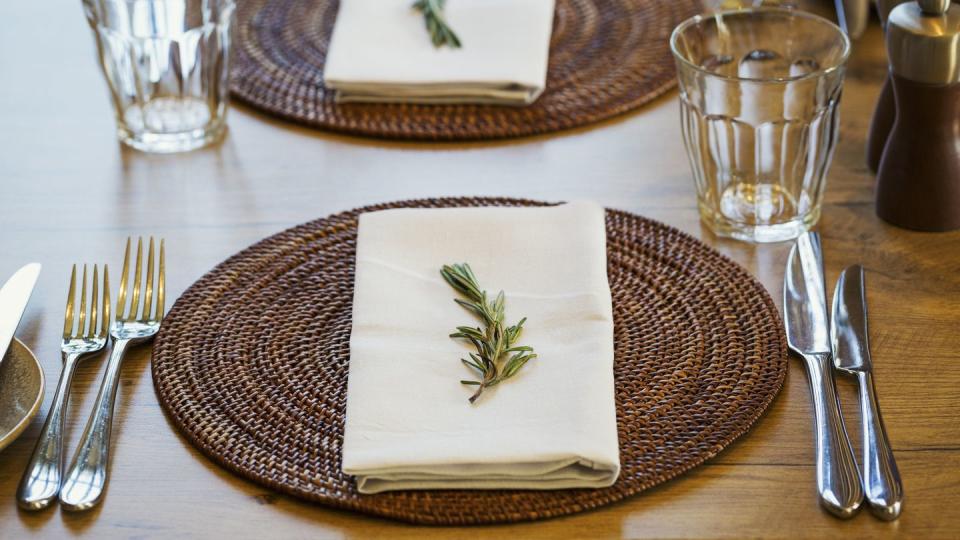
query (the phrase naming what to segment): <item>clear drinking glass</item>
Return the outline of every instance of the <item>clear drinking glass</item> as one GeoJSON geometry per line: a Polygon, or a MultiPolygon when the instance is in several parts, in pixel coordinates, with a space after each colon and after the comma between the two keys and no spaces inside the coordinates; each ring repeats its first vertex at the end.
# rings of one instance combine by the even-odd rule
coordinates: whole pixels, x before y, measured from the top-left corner
{"type": "Polygon", "coordinates": [[[235,9],[235,0],[83,0],[84,10],[94,34],[98,58],[107,82],[115,110],[118,134],[121,141],[137,149],[154,152],[177,152],[201,147],[220,138],[225,129],[225,117],[228,101],[228,82],[230,35],[235,9]]]}
{"type": "Polygon", "coordinates": [[[845,65],[850,49],[849,39],[836,25],[818,16],[790,9],[762,7],[693,17],[676,27],[670,41],[678,71],[683,136],[695,180],[701,219],[718,235],[758,242],[773,242],[793,239],[810,228],[819,218],[826,173],[834,151],[838,130],[838,110],[845,65]]]}

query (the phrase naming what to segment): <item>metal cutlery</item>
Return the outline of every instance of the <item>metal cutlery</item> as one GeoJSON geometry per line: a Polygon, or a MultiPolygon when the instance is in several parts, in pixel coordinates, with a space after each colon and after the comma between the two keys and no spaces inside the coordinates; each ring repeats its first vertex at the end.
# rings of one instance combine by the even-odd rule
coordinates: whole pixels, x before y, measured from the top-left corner
{"type": "Polygon", "coordinates": [[[866,497],[873,514],[880,519],[889,521],[897,518],[900,514],[903,498],[903,488],[898,469],[885,430],[872,378],[872,363],[869,346],[866,303],[863,268],[857,264],[842,271],[833,298],[832,334],[835,366],[840,371],[854,376],[858,379],[862,438],[863,443],[862,460],[862,472],[866,497]]]}
{"type": "Polygon", "coordinates": [[[852,39],[858,39],[865,31],[869,21],[870,9],[870,4],[869,0],[834,0],[837,18],[837,25],[852,39]]]}
{"type": "Polygon", "coordinates": [[[784,313],[789,349],[804,359],[814,406],[816,442],[816,480],[822,506],[832,514],[841,518],[850,518],[858,511],[863,499],[863,491],[852,447],[846,433],[835,387],[822,258],[819,234],[811,232],[800,236],[790,251],[784,282],[784,313]]]}
{"type": "Polygon", "coordinates": [[[837,25],[842,29],[844,33],[850,35],[850,30],[848,26],[846,12],[845,0],[834,0],[835,9],[837,20],[837,25]]]}
{"type": "Polygon", "coordinates": [[[33,290],[41,269],[41,265],[37,263],[31,263],[20,268],[0,289],[0,363],[4,357],[21,319],[33,290]]]}
{"type": "Polygon", "coordinates": [[[77,451],[74,456],[60,492],[60,502],[65,509],[73,511],[87,510],[95,506],[102,500],[108,479],[108,471],[111,429],[121,364],[129,347],[150,341],[159,330],[164,308],[165,257],[163,239],[159,244],[158,269],[154,280],[155,258],[154,240],[150,237],[145,274],[142,266],[143,242],[142,238],[138,240],[131,298],[128,308],[127,301],[131,241],[127,240],[121,279],[117,298],[116,319],[111,325],[112,350],[100,389],[77,451]],[[141,309],[141,291],[143,304],[141,309]]]}
{"type": "Polygon", "coordinates": [[[39,510],[47,507],[56,499],[60,489],[63,464],[63,437],[66,405],[68,401],[71,383],[76,366],[82,358],[101,351],[105,347],[110,321],[110,302],[108,268],[103,266],[102,299],[100,293],[98,267],[94,264],[92,278],[92,289],[88,313],[88,282],[87,265],[83,266],[79,303],[79,310],[75,309],[77,272],[77,266],[73,265],[66,307],[63,335],[61,345],[63,366],[55,395],[39,440],[19,485],[16,497],[21,508],[28,510],[39,510]]]}

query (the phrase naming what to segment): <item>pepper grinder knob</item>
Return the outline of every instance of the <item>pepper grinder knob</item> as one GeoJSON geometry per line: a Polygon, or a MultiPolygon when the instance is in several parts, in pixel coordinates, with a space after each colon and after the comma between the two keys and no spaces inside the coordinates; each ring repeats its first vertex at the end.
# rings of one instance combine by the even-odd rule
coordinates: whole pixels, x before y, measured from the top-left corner
{"type": "Polygon", "coordinates": [[[886,45],[892,73],[918,83],[943,85],[960,82],[960,5],[952,6],[949,0],[918,0],[899,5],[891,11],[887,23],[886,45]]]}
{"type": "Polygon", "coordinates": [[[881,26],[885,28],[887,20],[891,11],[897,6],[911,0],[876,0],[876,9],[880,20],[881,26]]]}
{"type": "Polygon", "coordinates": [[[923,14],[928,15],[942,15],[946,13],[950,6],[950,0],[917,0],[923,14]]]}

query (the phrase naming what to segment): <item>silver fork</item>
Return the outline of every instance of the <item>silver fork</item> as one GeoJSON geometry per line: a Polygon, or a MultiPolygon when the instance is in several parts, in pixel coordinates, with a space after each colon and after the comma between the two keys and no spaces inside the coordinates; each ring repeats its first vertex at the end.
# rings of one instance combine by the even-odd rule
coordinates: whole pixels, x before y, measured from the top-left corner
{"type": "Polygon", "coordinates": [[[103,292],[101,300],[99,289],[98,265],[93,266],[89,313],[87,309],[87,292],[88,282],[87,265],[83,265],[79,311],[75,310],[77,266],[73,265],[66,306],[64,328],[61,346],[63,366],[54,399],[31,459],[20,482],[17,493],[18,504],[25,510],[40,510],[46,508],[55,500],[60,489],[63,464],[63,435],[65,420],[65,410],[68,402],[71,383],[76,366],[82,358],[102,350],[106,344],[110,318],[110,301],[108,267],[103,265],[103,292]]]}
{"type": "Polygon", "coordinates": [[[113,341],[109,362],[92,412],[60,492],[60,502],[66,510],[76,511],[87,510],[97,505],[102,499],[107,482],[112,419],[122,360],[130,346],[147,342],[153,338],[159,330],[164,310],[164,282],[165,266],[164,243],[161,238],[159,245],[159,260],[156,283],[154,281],[154,239],[150,237],[146,273],[142,273],[143,238],[138,239],[132,294],[129,306],[126,310],[131,241],[127,240],[121,280],[117,301],[116,319],[110,327],[110,335],[113,341]],[[144,281],[142,310],[140,309],[141,285],[144,281]]]}

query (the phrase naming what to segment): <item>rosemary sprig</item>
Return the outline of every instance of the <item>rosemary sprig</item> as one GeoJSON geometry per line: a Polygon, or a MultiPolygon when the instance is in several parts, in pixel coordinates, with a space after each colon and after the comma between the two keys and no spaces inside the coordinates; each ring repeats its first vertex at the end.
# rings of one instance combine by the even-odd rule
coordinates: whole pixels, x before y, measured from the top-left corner
{"type": "Polygon", "coordinates": [[[470,359],[461,359],[462,363],[472,370],[478,372],[480,380],[461,380],[461,384],[479,387],[469,400],[473,404],[480,396],[484,390],[512,377],[529,361],[537,357],[530,346],[515,346],[527,318],[522,319],[514,326],[505,326],[504,317],[505,295],[501,290],[491,302],[486,292],[479,285],[469,265],[465,263],[443,266],[440,273],[446,281],[466,299],[454,299],[460,305],[480,318],[484,327],[459,326],[456,333],[449,334],[451,338],[465,339],[473,345],[477,352],[469,354],[470,359]]]}
{"type": "Polygon", "coordinates": [[[413,4],[413,8],[423,13],[426,27],[430,34],[432,43],[436,47],[440,47],[446,45],[452,48],[461,48],[461,43],[459,39],[446,22],[443,16],[443,9],[446,0],[418,0],[413,4]]]}

